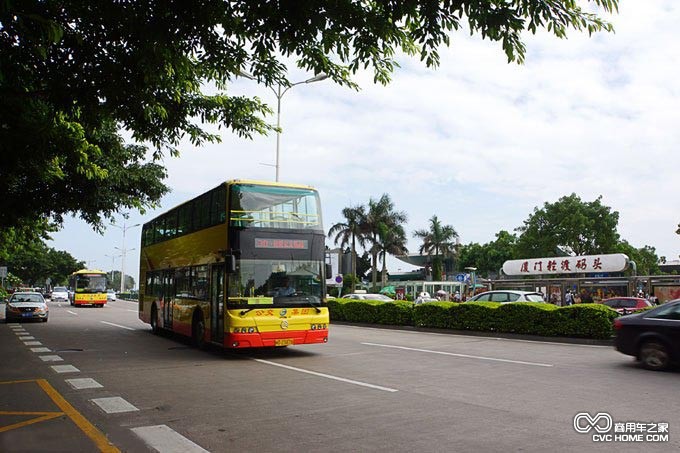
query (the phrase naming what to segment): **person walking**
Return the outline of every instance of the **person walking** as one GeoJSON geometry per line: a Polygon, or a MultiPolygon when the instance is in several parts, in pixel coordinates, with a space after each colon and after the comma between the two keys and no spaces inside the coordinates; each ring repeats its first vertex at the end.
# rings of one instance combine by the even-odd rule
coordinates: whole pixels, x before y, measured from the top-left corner
{"type": "Polygon", "coordinates": [[[566,294],[565,295],[565,305],[567,306],[572,305],[574,301],[573,296],[571,292],[571,290],[567,290],[566,294]]]}

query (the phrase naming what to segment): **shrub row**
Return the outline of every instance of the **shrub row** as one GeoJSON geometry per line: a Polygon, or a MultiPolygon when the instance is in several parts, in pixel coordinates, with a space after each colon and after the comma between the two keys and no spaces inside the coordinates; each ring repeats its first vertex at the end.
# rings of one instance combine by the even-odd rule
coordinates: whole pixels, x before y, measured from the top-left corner
{"type": "Polygon", "coordinates": [[[561,307],[540,303],[525,303],[503,304],[487,302],[454,303],[450,302],[436,302],[417,305],[407,302],[358,301],[335,299],[328,302],[331,321],[338,321],[411,326],[463,330],[511,333],[545,336],[577,337],[599,339],[607,339],[613,335],[613,320],[619,315],[614,311],[600,304],[583,304],[561,307]]]}

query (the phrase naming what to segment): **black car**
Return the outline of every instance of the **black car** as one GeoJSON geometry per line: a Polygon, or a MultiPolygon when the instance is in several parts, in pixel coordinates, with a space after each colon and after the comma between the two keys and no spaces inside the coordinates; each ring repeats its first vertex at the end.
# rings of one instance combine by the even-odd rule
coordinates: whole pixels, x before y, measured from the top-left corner
{"type": "Polygon", "coordinates": [[[622,317],[615,319],[614,324],[616,332],[616,349],[624,354],[636,357],[645,368],[652,370],[662,370],[674,363],[680,363],[680,298],[662,305],[651,310],[622,317]]]}

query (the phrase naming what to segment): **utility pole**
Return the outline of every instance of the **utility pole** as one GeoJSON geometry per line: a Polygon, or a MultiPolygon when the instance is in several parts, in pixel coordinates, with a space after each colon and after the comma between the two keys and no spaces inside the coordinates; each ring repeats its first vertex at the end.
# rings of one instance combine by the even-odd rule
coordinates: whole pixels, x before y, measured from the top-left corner
{"type": "Polygon", "coordinates": [[[122,244],[122,248],[113,247],[121,252],[121,274],[120,291],[121,293],[125,291],[124,285],[125,283],[125,268],[126,252],[129,251],[135,250],[135,248],[127,249],[125,247],[126,230],[136,227],[141,225],[138,223],[133,225],[127,226],[124,220],[122,227],[118,225],[110,224],[110,225],[115,227],[121,229],[123,233],[122,244]]]}

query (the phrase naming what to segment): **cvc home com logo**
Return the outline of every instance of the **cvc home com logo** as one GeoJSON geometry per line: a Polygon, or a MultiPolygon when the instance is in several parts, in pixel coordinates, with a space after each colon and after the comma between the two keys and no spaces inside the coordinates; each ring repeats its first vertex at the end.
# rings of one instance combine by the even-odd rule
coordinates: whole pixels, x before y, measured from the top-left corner
{"type": "Polygon", "coordinates": [[[611,415],[605,412],[599,412],[594,415],[587,412],[580,412],[574,416],[573,422],[573,426],[576,432],[582,434],[591,434],[593,442],[669,442],[669,424],[665,422],[614,422],[611,415]]]}

